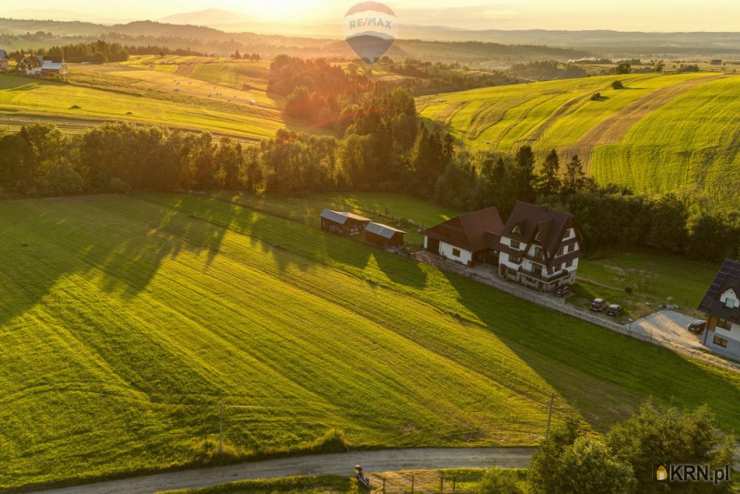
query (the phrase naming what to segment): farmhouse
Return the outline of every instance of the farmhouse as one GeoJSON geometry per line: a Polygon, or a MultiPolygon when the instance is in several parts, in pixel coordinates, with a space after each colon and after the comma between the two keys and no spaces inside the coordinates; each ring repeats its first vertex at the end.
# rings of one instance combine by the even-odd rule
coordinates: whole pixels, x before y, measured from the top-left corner
{"type": "Polygon", "coordinates": [[[8,59],[7,52],[2,49],[0,49],[0,71],[4,71],[8,69],[9,63],[8,59]]]}
{"type": "Polygon", "coordinates": [[[64,78],[67,73],[67,65],[63,62],[56,62],[45,60],[42,63],[40,76],[46,78],[64,78]]]}
{"type": "Polygon", "coordinates": [[[386,225],[374,222],[367,223],[365,230],[365,240],[372,244],[383,248],[400,247],[404,245],[404,236],[406,232],[386,225]]]}
{"type": "Polygon", "coordinates": [[[491,207],[481,210],[465,214],[447,221],[424,232],[424,248],[429,251],[451,260],[470,266],[477,263],[494,262],[501,233],[504,226],[497,208],[491,207]]]}
{"type": "Polygon", "coordinates": [[[740,359],[740,261],[728,260],[724,261],[714,281],[700,304],[699,309],[707,315],[707,328],[704,335],[704,345],[717,353],[740,359]]]}
{"type": "Polygon", "coordinates": [[[552,291],[563,285],[569,285],[575,283],[580,254],[579,242],[574,226],[572,215],[551,210],[547,208],[523,202],[517,202],[501,234],[499,262],[499,276],[521,283],[529,287],[545,291],[552,291]]]}
{"type": "Polygon", "coordinates": [[[370,219],[348,212],[340,212],[328,209],[324,209],[321,214],[321,229],[342,235],[355,236],[362,234],[368,224],[370,219]]]}

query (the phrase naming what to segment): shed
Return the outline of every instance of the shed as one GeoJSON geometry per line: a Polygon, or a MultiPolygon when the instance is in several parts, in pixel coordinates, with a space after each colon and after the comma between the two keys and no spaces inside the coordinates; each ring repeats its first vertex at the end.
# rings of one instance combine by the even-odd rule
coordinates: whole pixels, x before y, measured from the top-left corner
{"type": "Polygon", "coordinates": [[[321,226],[324,230],[343,235],[356,236],[361,234],[365,229],[368,223],[370,223],[370,219],[350,212],[341,212],[328,209],[324,209],[321,214],[321,226]]]}
{"type": "Polygon", "coordinates": [[[369,243],[386,248],[391,247],[401,247],[404,243],[404,237],[406,232],[384,224],[373,222],[367,224],[365,231],[365,238],[369,243]]]}

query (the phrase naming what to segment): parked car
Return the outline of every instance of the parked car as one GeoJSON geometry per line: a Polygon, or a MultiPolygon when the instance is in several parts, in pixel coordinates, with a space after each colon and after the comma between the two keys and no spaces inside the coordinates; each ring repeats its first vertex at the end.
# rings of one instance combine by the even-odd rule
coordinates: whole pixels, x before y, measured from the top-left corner
{"type": "Polygon", "coordinates": [[[603,312],[607,307],[607,303],[604,299],[600,298],[597,298],[592,301],[591,308],[592,312],[603,312]]]}
{"type": "Polygon", "coordinates": [[[696,334],[700,334],[704,332],[707,326],[707,322],[705,321],[696,321],[690,324],[689,323],[688,329],[691,333],[696,334]]]}
{"type": "Polygon", "coordinates": [[[610,306],[609,304],[607,311],[607,315],[611,317],[618,317],[622,312],[622,307],[619,305],[615,304],[611,304],[610,306]]]}

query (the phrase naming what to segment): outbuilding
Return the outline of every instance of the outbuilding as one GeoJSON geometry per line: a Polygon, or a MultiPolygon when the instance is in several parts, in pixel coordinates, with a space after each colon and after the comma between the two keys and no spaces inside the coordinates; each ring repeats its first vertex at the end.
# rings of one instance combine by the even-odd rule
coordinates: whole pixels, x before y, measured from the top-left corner
{"type": "Polygon", "coordinates": [[[406,232],[384,224],[373,222],[367,224],[365,231],[365,240],[372,244],[384,248],[399,247],[403,246],[406,232]]]}
{"type": "Polygon", "coordinates": [[[371,219],[348,212],[341,212],[328,209],[324,209],[321,214],[321,226],[323,230],[342,235],[351,236],[357,236],[362,234],[369,223],[371,219]]]}

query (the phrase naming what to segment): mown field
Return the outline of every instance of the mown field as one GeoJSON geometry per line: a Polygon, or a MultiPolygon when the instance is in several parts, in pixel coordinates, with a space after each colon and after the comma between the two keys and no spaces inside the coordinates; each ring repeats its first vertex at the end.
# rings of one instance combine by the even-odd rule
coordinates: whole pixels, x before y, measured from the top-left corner
{"type": "Polygon", "coordinates": [[[283,125],[278,103],[266,96],[266,68],[258,63],[225,61],[218,59],[192,59],[195,57],[133,57],[129,62],[118,64],[92,65],[71,64],[68,83],[45,81],[11,75],[0,75],[0,129],[15,129],[22,125],[37,122],[53,123],[65,130],[75,133],[107,121],[123,121],[209,131],[215,134],[254,139],[272,137],[283,125]],[[220,73],[237,75],[227,80],[213,79],[202,74],[220,73]]]}
{"type": "Polygon", "coordinates": [[[711,73],[688,74],[645,74],[595,77],[491,88],[419,98],[418,104],[424,116],[448,125],[455,135],[474,149],[511,153],[524,144],[532,145],[541,157],[552,148],[558,149],[566,159],[577,153],[586,163],[590,174],[600,182],[626,185],[641,193],[653,194],[671,192],[685,193],[706,201],[719,209],[731,210],[740,208],[740,152],[740,76],[711,73]],[[614,80],[621,80],[627,89],[617,90],[610,86],[614,80]],[[590,98],[598,91],[602,98],[595,102],[590,98]]]}
{"type": "MultiPolygon", "coordinates": [[[[341,430],[353,447],[397,446],[534,445],[542,438],[547,422],[547,401],[556,394],[555,422],[576,414],[600,429],[623,417],[648,397],[685,406],[710,404],[727,430],[740,432],[740,376],[539,308],[479,284],[349,240],[325,234],[310,224],[242,207],[219,198],[166,195],[108,196],[0,202],[0,361],[0,488],[115,475],[201,463],[214,456],[220,406],[225,406],[226,454],[235,458],[311,449],[330,430],[341,430]]],[[[358,196],[352,200],[369,204],[378,198],[358,196]]],[[[411,200],[397,200],[411,209],[411,200]]]]}

